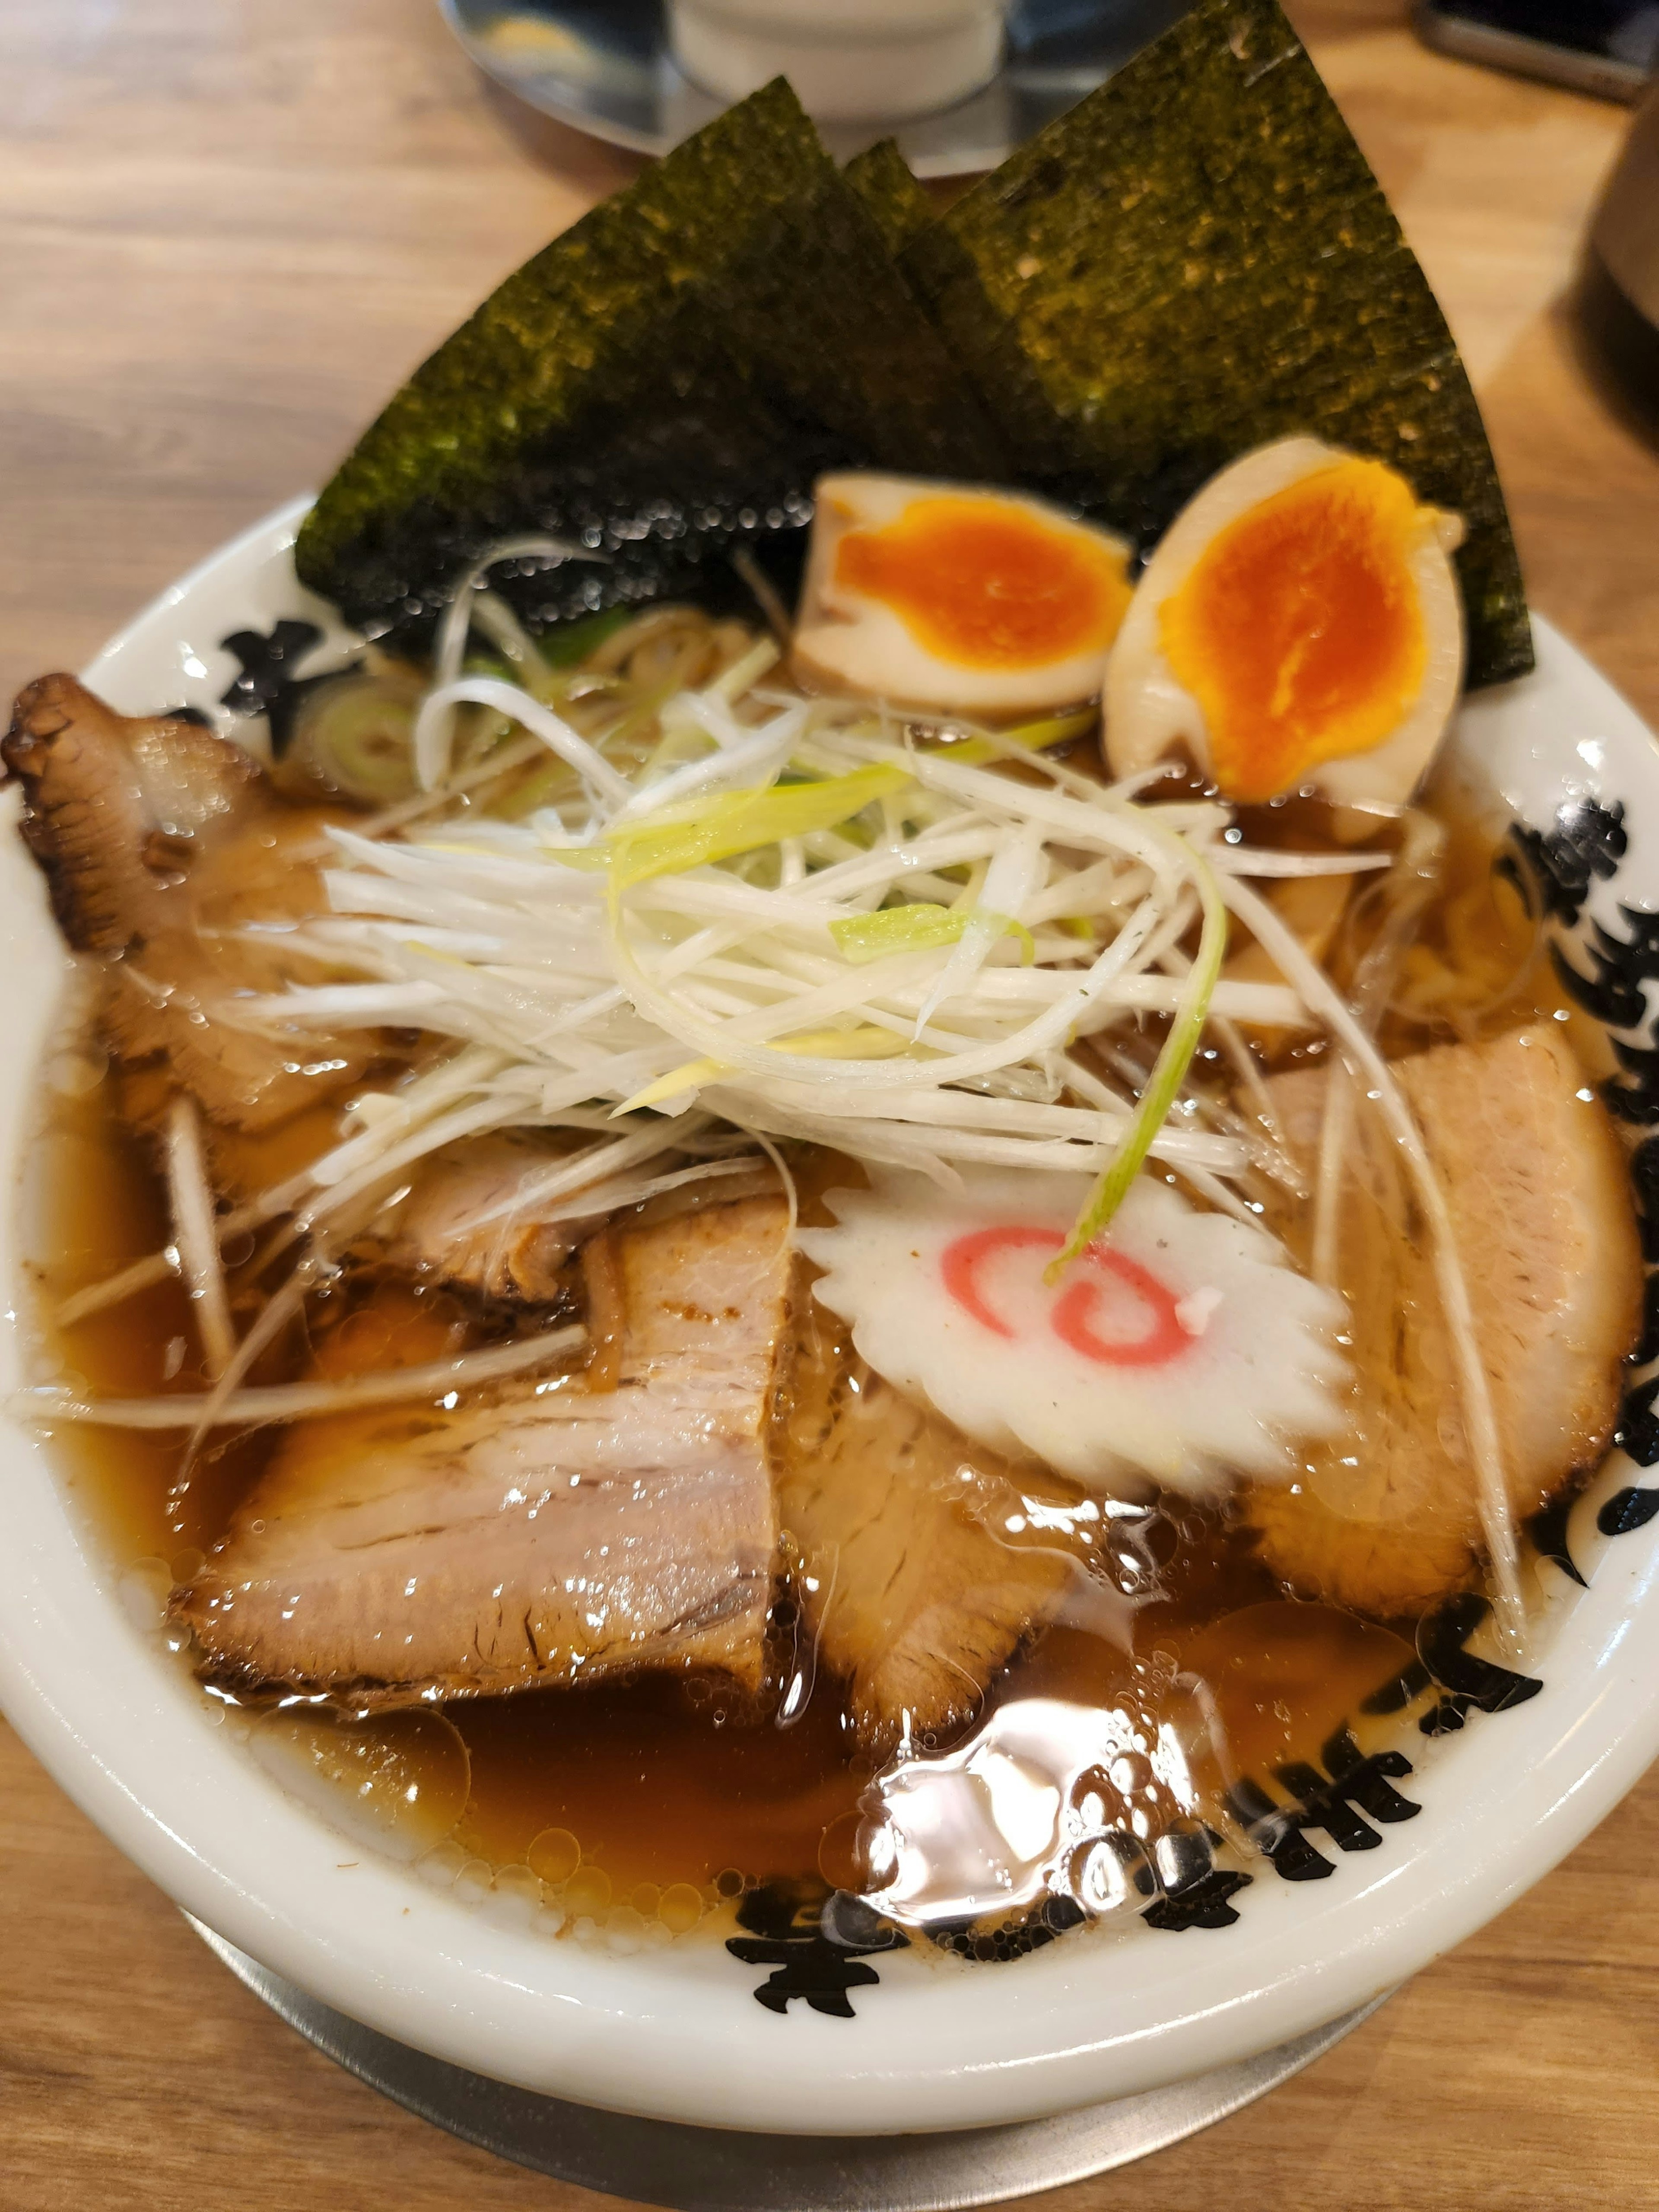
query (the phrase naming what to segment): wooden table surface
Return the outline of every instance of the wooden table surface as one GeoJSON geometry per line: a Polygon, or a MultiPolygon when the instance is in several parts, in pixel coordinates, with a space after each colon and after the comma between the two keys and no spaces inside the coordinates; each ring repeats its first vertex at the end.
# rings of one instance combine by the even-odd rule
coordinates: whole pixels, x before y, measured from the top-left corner
{"type": "MultiPolygon", "coordinates": [[[[502,276],[635,165],[556,126],[526,128],[488,96],[424,0],[0,0],[0,691],[48,667],[75,666],[156,589],[299,487],[315,483],[403,374],[502,276]]],[[[503,2166],[392,2108],[313,2052],[222,1972],[161,1897],[102,1840],[0,1724],[0,2205],[8,2212],[234,2206],[237,2212],[597,2210],[604,2200],[503,2166]]],[[[1135,2172],[1056,2194],[1054,2212],[1096,2212],[1130,2189],[1160,2212],[1278,2201],[1331,2212],[1650,2205],[1659,2148],[1659,1772],[1555,1874],[1274,2097],[1135,2172]]],[[[1562,304],[1585,218],[1626,123],[1623,111],[1431,57],[1411,40],[1397,0],[1310,0],[1294,13],[1438,288],[1485,404],[1535,600],[1659,725],[1659,458],[1618,423],[1585,380],[1562,304]]]]}

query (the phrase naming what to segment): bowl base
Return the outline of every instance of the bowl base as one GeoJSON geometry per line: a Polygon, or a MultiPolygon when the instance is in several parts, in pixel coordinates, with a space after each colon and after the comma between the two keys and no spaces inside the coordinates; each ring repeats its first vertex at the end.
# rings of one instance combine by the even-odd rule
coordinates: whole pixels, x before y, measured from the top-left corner
{"type": "Polygon", "coordinates": [[[1000,2203],[1114,2170],[1178,2142],[1259,2099],[1321,2056],[1387,2001],[1389,1990],[1340,2019],[1261,2057],[1180,2084],[1037,2122],[939,2134],[844,2138],[752,2134],[632,2118],[575,2105],[501,2083],[404,2046],[312,1999],[186,1914],[191,1926],[235,1977],[316,2047],[366,2083],[432,2124],[514,2164],[597,2191],[684,2212],[946,2212],[1000,2203]]]}

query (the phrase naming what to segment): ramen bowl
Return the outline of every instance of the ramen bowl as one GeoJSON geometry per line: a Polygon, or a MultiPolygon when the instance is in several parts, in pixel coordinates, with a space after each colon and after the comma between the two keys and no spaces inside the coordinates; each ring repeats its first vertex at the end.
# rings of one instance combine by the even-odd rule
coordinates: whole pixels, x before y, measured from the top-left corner
{"type": "MultiPolygon", "coordinates": [[[[1393,1749],[1354,1761],[1340,1748],[1244,1881],[1173,1869],[1159,1897],[1126,1893],[1094,1921],[1048,1929],[1021,1956],[969,1960],[919,1936],[901,1943],[862,1909],[798,1920],[785,1900],[750,1902],[744,1923],[649,1942],[553,1926],[509,1881],[456,1882],[453,1858],[416,1859],[410,1840],[353,1822],[260,1759],[235,1715],[204,1698],[51,1443],[18,1418],[5,1421],[0,1503],[0,1698],[14,1726],[68,1794],[181,1908],[307,1993],[410,2046],[506,2082],[617,2111],[732,2129],[838,2135],[959,2129],[1029,2119],[1156,2087],[1256,2055],[1355,2008],[1465,1938],[1545,1874],[1620,1800],[1659,1749],[1659,1594],[1654,1590],[1659,1498],[1638,1462],[1659,1460],[1645,1370],[1634,1370],[1620,1449],[1540,1536],[1532,1645],[1512,1664],[1490,1637],[1480,1600],[1454,1601],[1421,1641],[1418,1706],[1393,1749]]],[[[1638,718],[1563,637],[1538,623],[1536,672],[1472,699],[1455,727],[1452,763],[1551,930],[1586,1012],[1620,946],[1642,1013],[1610,1036],[1621,1066],[1612,1103],[1628,1124],[1659,1120],[1638,916],[1659,906],[1659,754],[1638,718]]],[[[168,591],[97,658],[86,680],[125,713],[189,705],[216,719],[239,664],[222,641],[298,617],[340,642],[337,617],[295,584],[290,553],[302,501],[253,528],[168,591]]],[[[15,1194],[4,1221],[8,1390],[31,1379],[27,1265],[39,1235],[40,1070],[52,1084],[72,976],[28,858],[11,837],[0,850],[0,918],[11,983],[11,1035],[0,1104],[15,1194]]]]}

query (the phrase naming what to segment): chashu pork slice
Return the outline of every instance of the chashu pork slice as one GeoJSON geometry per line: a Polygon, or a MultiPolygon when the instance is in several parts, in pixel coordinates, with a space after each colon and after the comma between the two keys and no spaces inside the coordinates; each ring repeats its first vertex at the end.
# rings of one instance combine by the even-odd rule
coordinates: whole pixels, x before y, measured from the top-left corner
{"type": "Polygon", "coordinates": [[[374,1054],[360,1036],[344,1039],[309,1028],[289,1036],[239,1022],[238,1000],[319,978],[318,963],[287,948],[294,926],[327,908],[319,869],[324,811],[284,805],[273,797],[261,766],[240,747],[187,719],[121,717],[71,676],[38,678],[19,695],[0,755],[24,797],[21,833],[45,875],[58,923],[72,949],[104,958],[110,982],[104,1018],[114,1050],[130,1061],[164,1055],[174,1080],[193,1093],[210,1116],[237,1130],[264,1131],[359,1079],[374,1054]]]}
{"type": "Polygon", "coordinates": [[[197,1634],[206,1677],[233,1691],[325,1692],[357,1709],[568,1683],[647,1668],[719,1669],[750,1687],[761,1682],[776,1525],[763,1437],[785,1316],[789,1260],[785,1207],[769,1196],[682,1216],[613,1237],[623,1313],[618,1387],[599,1394],[567,1386],[473,1408],[352,1416],[295,1427],[205,1566],[174,1598],[174,1614],[197,1634]]]}
{"type": "MultiPolygon", "coordinates": [[[[1608,1449],[1621,1396],[1621,1366],[1638,1330],[1643,1272],[1624,1152],[1559,1025],[1536,1025],[1475,1045],[1443,1046],[1395,1064],[1447,1200],[1492,1391],[1513,1512],[1519,1522],[1540,1509],[1574,1475],[1594,1468],[1608,1449]]],[[[1350,1176],[1340,1219],[1340,1281],[1352,1308],[1357,1377],[1353,1435],[1318,1451],[1295,1489],[1252,1488],[1243,1504],[1268,1564],[1297,1592],[1383,1618],[1411,1616],[1477,1579],[1483,1546],[1475,1478],[1428,1243],[1373,1115],[1360,1108],[1354,1139],[1364,1184],[1350,1176]]],[[[1310,1069],[1278,1077],[1269,1085],[1290,1146],[1311,1180],[1317,1155],[1327,1076],[1310,1069]]]]}
{"type": "Polygon", "coordinates": [[[539,1132],[509,1130],[466,1140],[436,1152],[423,1163],[380,1243],[381,1257],[396,1267],[477,1291],[489,1297],[544,1304],[558,1296],[560,1272],[593,1219],[542,1219],[544,1187],[569,1158],[539,1132]]]}
{"type": "Polygon", "coordinates": [[[780,1521],[796,1563],[799,1598],[819,1666],[846,1682],[851,1720],[861,1747],[879,1760],[906,1741],[922,1746],[944,1738],[976,1714],[988,1685],[1024,1642],[1052,1620],[1079,1568],[1067,1550],[1012,1540],[1006,1525],[1030,1492],[1075,1505],[1082,1493],[1036,1466],[1015,1470],[870,1370],[802,1280],[795,1300],[793,1366],[772,1435],[780,1521]]]}
{"type": "MultiPolygon", "coordinates": [[[[406,1197],[375,1219],[357,1248],[361,1255],[405,1273],[507,1301],[546,1304],[561,1297],[566,1262],[580,1248],[592,1296],[595,1263],[605,1249],[594,1235],[611,1215],[637,1206],[641,1176],[629,1170],[581,1180],[586,1138],[573,1148],[558,1133],[512,1128],[459,1141],[419,1163],[406,1197]]],[[[769,1163],[724,1162],[706,1180],[649,1198],[648,1218],[722,1204],[776,1188],[769,1163]]],[[[651,1160],[647,1188],[655,1175],[681,1157],[668,1153],[651,1160]]]]}

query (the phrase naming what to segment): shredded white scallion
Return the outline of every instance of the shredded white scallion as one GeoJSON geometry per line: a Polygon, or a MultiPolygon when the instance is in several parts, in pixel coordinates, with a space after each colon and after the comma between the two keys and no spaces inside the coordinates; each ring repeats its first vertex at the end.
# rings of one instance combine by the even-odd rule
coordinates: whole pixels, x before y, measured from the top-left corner
{"type": "Polygon", "coordinates": [[[216,1376],[227,1369],[234,1355],[235,1341],[221,1255],[213,1194],[206,1170],[199,1109],[191,1095],[181,1091],[173,1097],[168,1110],[166,1152],[167,1172],[177,1254],[190,1294],[208,1375],[216,1376]]]}
{"type": "Polygon", "coordinates": [[[432,790],[441,782],[448,765],[448,735],[456,704],[491,706],[520,725],[572,767],[596,795],[613,808],[627,803],[633,787],[602,756],[549,707],[517,686],[489,676],[462,677],[427,693],[415,726],[414,752],[416,772],[424,790],[432,790]]]}
{"type": "Polygon", "coordinates": [[[283,1424],[373,1407],[441,1399],[544,1367],[578,1349],[586,1342],[586,1328],[578,1324],[448,1359],[368,1373],[342,1381],[303,1382],[236,1389],[216,1403],[213,1395],[184,1394],[132,1399],[85,1399],[61,1388],[46,1387],[14,1393],[9,1404],[17,1418],[46,1425],[63,1422],[155,1431],[198,1429],[207,1414],[217,1428],[283,1424]]]}
{"type": "Polygon", "coordinates": [[[224,1410],[259,1357],[276,1341],[285,1327],[300,1315],[308,1293],[322,1278],[325,1263],[319,1253],[302,1258],[280,1288],[269,1298],[202,1402],[201,1412],[191,1429],[177,1480],[188,1474],[197,1453],[210,1431],[223,1422],[224,1410]]]}
{"type": "MultiPolygon", "coordinates": [[[[1026,735],[941,726],[939,742],[899,741],[879,708],[756,690],[777,649],[764,639],[707,686],[658,705],[661,741],[629,778],[532,693],[493,678],[449,678],[428,695],[420,726],[430,738],[463,690],[554,747],[573,771],[569,799],[514,822],[477,815],[384,838],[337,830],[328,915],[307,926],[303,948],[326,963],[331,981],[240,1002],[248,1024],[412,1024],[493,1060],[492,1072],[436,1116],[406,1122],[396,1100],[318,1167],[305,1222],[404,1174],[437,1144],[486,1129],[554,1121],[577,1106],[656,1107],[679,1123],[701,1102],[768,1138],[801,1133],[860,1152],[872,1143],[948,1181],[974,1158],[1099,1170],[1123,1143],[1214,1176],[1243,1172],[1245,1145],[1170,1123],[1154,1103],[1114,1117],[1092,1106],[1057,1121],[1047,1064],[1077,1039],[1133,1031],[1149,1015],[1170,1015],[1188,1033],[1206,1013],[1291,1029],[1310,1024],[1295,987],[1200,979],[1179,946],[1206,900],[1206,868],[1295,874],[1301,858],[1222,847],[1227,809],[1182,797],[1161,806],[1046,758],[1041,749],[1078,718],[1026,735]],[[886,920],[912,905],[965,918],[948,929],[886,920]],[[998,1092],[996,1125],[988,1127],[976,1093],[998,1092]]],[[[421,761],[424,781],[443,774],[434,737],[421,761]]]]}
{"type": "Polygon", "coordinates": [[[88,1285],[61,1301],[54,1317],[59,1328],[70,1327],[162,1282],[179,1272],[179,1261],[177,1246],[170,1245],[161,1252],[136,1261],[112,1276],[88,1285]]]}
{"type": "MultiPolygon", "coordinates": [[[[434,692],[453,684],[460,675],[471,629],[477,616],[482,588],[491,569],[505,562],[531,560],[555,565],[570,560],[605,562],[605,554],[543,534],[526,534],[498,542],[489,548],[460,580],[439,624],[434,656],[434,692]]],[[[448,765],[453,734],[453,704],[435,714],[426,731],[424,759],[418,738],[415,748],[417,778],[428,792],[441,781],[448,765]]]]}

